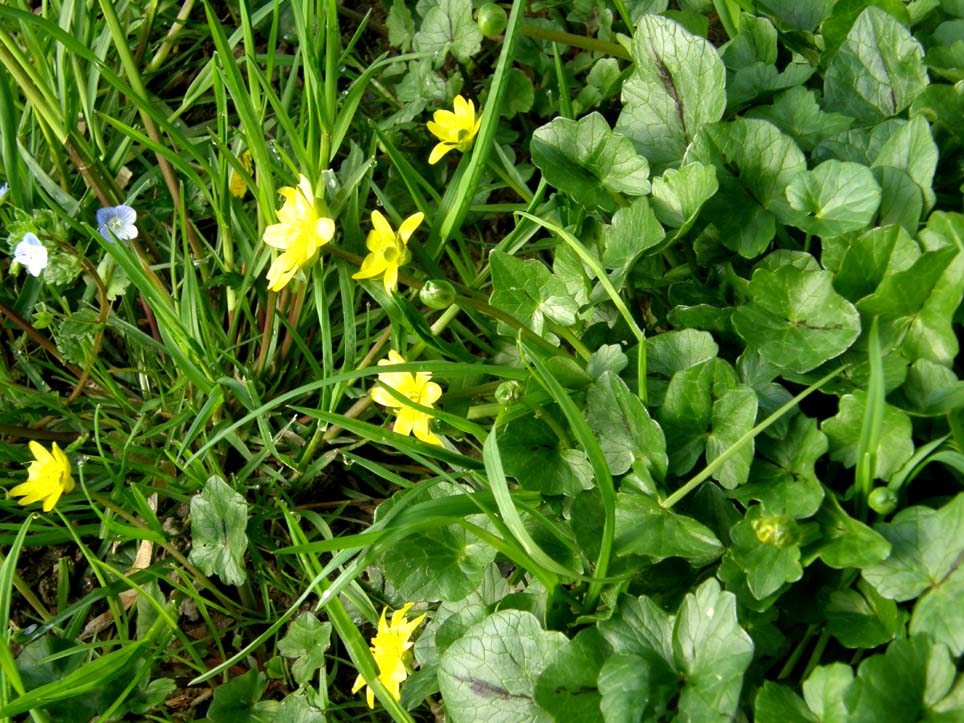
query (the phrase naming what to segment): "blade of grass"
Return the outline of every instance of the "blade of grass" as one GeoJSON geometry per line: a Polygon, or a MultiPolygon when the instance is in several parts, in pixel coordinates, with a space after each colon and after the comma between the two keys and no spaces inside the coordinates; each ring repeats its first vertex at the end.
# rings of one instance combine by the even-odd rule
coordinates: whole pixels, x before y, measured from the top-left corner
{"type": "Polygon", "coordinates": [[[539,225],[562,239],[584,264],[590,268],[635,337],[639,346],[638,360],[637,364],[638,394],[643,403],[647,402],[646,385],[647,371],[645,334],[640,328],[598,261],[587,252],[583,244],[570,233],[559,226],[526,212],[518,212],[518,215],[539,225]]]}
{"type": "Polygon", "coordinates": [[[847,364],[829,373],[806,388],[742,436],[696,475],[661,502],[661,506],[665,509],[670,509],[685,496],[694,490],[704,481],[709,478],[747,443],[754,439],[767,428],[799,404],[802,400],[847,369],[847,364]]]}
{"type": "Polygon", "coordinates": [[[615,530],[615,484],[598,441],[585,419],[567,392],[551,373],[537,350],[520,340],[519,347],[525,361],[530,364],[536,381],[546,390],[562,411],[580,447],[584,451],[593,470],[597,488],[601,496],[604,518],[600,547],[593,572],[593,579],[590,583],[584,603],[585,610],[590,611],[594,609],[599,599],[605,579],[608,575],[608,569],[612,553],[615,530]]]}
{"type": "Polygon", "coordinates": [[[861,521],[866,521],[868,513],[867,499],[872,489],[876,468],[877,450],[881,436],[886,403],[885,398],[885,383],[882,351],[880,347],[878,328],[878,319],[874,316],[868,337],[868,354],[869,376],[855,471],[856,501],[858,516],[861,521]]]}

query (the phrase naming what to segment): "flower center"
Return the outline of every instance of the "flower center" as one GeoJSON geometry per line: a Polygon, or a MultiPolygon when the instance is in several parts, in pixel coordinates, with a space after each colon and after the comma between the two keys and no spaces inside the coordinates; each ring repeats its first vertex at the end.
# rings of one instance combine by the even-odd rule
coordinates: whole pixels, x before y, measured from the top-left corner
{"type": "Polygon", "coordinates": [[[398,247],[396,243],[390,246],[386,247],[383,251],[383,259],[388,263],[395,263],[400,255],[398,247]]]}

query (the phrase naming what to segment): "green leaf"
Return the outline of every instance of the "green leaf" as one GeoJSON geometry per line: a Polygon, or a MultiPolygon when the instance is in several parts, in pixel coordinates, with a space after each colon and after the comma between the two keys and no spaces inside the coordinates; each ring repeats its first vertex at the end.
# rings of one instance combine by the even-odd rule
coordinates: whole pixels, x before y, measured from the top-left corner
{"type": "Polygon", "coordinates": [[[913,361],[923,358],[949,366],[958,352],[958,343],[952,325],[953,313],[959,304],[964,286],[964,255],[954,248],[946,247],[923,253],[910,268],[887,275],[873,293],[857,302],[857,307],[865,317],[879,316],[882,346],[887,349],[899,344],[902,353],[913,361]]]}
{"type": "Polygon", "coordinates": [[[868,7],[859,16],[828,67],[824,83],[825,107],[865,122],[872,123],[901,113],[928,84],[923,49],[911,33],[891,15],[877,7],[868,7]]]}
{"type": "Polygon", "coordinates": [[[933,675],[941,668],[950,668],[953,680],[953,665],[944,646],[934,644],[925,636],[916,636],[910,639],[897,640],[890,644],[886,652],[866,659],[860,664],[856,678],[845,694],[844,700],[849,713],[848,720],[857,723],[876,723],[883,720],[904,721],[919,721],[927,714],[927,703],[934,683],[946,677],[946,673],[940,677],[933,675]]]}
{"type": "Polygon", "coordinates": [[[665,237],[665,231],[657,219],[647,197],[636,198],[629,206],[620,208],[613,216],[612,223],[604,228],[602,236],[604,247],[602,262],[604,266],[624,273],[628,271],[640,254],[661,244],[665,237]]]}
{"type": "Polygon", "coordinates": [[[844,695],[854,679],[853,669],[848,665],[841,663],[834,663],[815,668],[802,686],[804,697],[809,707],[823,723],[847,723],[848,714],[844,701],[844,695]]]}
{"type": "Polygon", "coordinates": [[[613,475],[625,474],[630,468],[651,480],[662,481],[666,474],[668,463],[665,438],[659,425],[651,419],[644,404],[617,375],[611,372],[604,372],[589,389],[587,396],[586,419],[591,430],[597,435],[608,466],[613,475]]]}
{"type": "Polygon", "coordinates": [[[823,140],[835,137],[847,130],[853,122],[853,118],[835,113],[826,113],[819,106],[816,93],[802,86],[796,86],[778,95],[771,106],[758,106],[747,110],[746,117],[757,118],[769,121],[786,134],[792,137],[803,151],[810,152],[823,140]]]}
{"type": "Polygon", "coordinates": [[[926,61],[929,68],[937,71],[939,75],[953,82],[964,80],[964,21],[956,19],[943,22],[934,29],[934,45],[928,48],[926,56],[926,61]]]}
{"type": "Polygon", "coordinates": [[[502,108],[503,118],[510,119],[520,113],[526,113],[530,111],[534,103],[535,95],[532,81],[520,68],[511,68],[507,78],[508,83],[502,108]]]}
{"type": "Polygon", "coordinates": [[[647,364],[649,374],[658,375],[671,378],[674,374],[694,367],[717,356],[719,348],[712,335],[704,331],[688,330],[664,332],[647,340],[647,364]]]}
{"type": "Polygon", "coordinates": [[[938,160],[938,148],[932,136],[929,124],[923,116],[917,115],[901,125],[898,131],[891,136],[879,150],[872,164],[873,169],[889,168],[903,171],[913,182],[919,190],[924,200],[924,212],[930,210],[935,203],[936,197],[932,187],[938,160]]]}
{"type": "Polygon", "coordinates": [[[589,208],[615,209],[616,204],[610,194],[644,195],[650,193],[649,168],[646,158],[638,154],[628,138],[612,131],[602,114],[595,112],[577,121],[560,117],[539,128],[533,133],[530,145],[533,163],[541,170],[547,182],[572,196],[576,201],[589,208]]]}
{"type": "Polygon", "coordinates": [[[535,699],[538,705],[557,720],[564,720],[576,723],[593,723],[600,720],[601,695],[596,690],[597,680],[604,665],[611,656],[611,648],[595,628],[585,628],[563,647],[558,650],[554,659],[545,669],[536,684],[535,699]]]}
{"type": "Polygon", "coordinates": [[[714,47],[706,40],[691,34],[673,21],[656,15],[645,15],[639,21],[633,40],[632,52],[635,63],[633,75],[623,83],[622,94],[623,109],[616,123],[616,131],[629,137],[642,155],[659,168],[679,163],[687,146],[703,124],[719,121],[726,106],[725,87],[725,69],[714,47]]]}
{"type": "Polygon", "coordinates": [[[212,476],[208,480],[203,491],[192,497],[190,505],[192,544],[189,561],[207,575],[217,574],[226,585],[243,585],[246,579],[246,570],[244,566],[244,558],[248,542],[246,533],[247,519],[247,505],[243,497],[217,476],[212,476]]]}
{"type": "Polygon", "coordinates": [[[845,647],[870,649],[881,645],[893,639],[901,626],[903,620],[895,602],[885,599],[863,580],[858,583],[859,591],[850,589],[832,591],[824,611],[827,622],[827,630],[845,647]]]}
{"type": "Polygon", "coordinates": [[[917,506],[899,512],[890,523],[879,524],[875,527],[893,546],[892,554],[879,564],[864,570],[864,577],[885,597],[900,601],[913,599],[929,588],[938,586],[957,565],[959,556],[964,550],[964,494],[959,494],[949,503],[939,510],[917,506]]]}
{"type": "Polygon", "coordinates": [[[880,204],[881,192],[872,172],[865,165],[829,159],[812,170],[798,175],[793,179],[787,189],[787,196],[792,207],[804,215],[793,219],[792,224],[817,236],[835,236],[864,228],[873,218],[880,204]]]}
{"type": "Polygon", "coordinates": [[[925,359],[919,359],[909,368],[906,380],[900,390],[915,415],[934,416],[944,415],[964,407],[964,381],[959,380],[953,371],[944,366],[925,359]]]}
{"type": "Polygon", "coordinates": [[[921,254],[919,246],[902,226],[890,226],[869,230],[849,242],[834,281],[836,290],[850,300],[855,302],[873,293],[885,277],[912,267],[921,254]]]}
{"type": "Polygon", "coordinates": [[[600,690],[603,695],[602,709],[615,720],[647,720],[657,718],[681,685],[676,719],[693,722],[729,718],[735,714],[742,685],[742,677],[753,656],[753,642],[737,621],[735,596],[720,589],[719,583],[711,577],[684,598],[677,615],[671,617],[646,596],[635,598],[621,595],[616,613],[609,619],[598,623],[597,627],[617,654],[609,659],[600,674],[600,690]],[[678,676],[677,686],[672,685],[669,669],[678,676]],[[637,712],[641,701],[645,701],[645,716],[637,712]],[[668,664],[669,671],[661,664],[660,659],[668,664]]]}
{"type": "Polygon", "coordinates": [[[473,17],[471,0],[438,0],[423,18],[421,26],[413,41],[414,51],[432,53],[436,58],[436,63],[440,64],[449,50],[460,63],[466,64],[471,57],[480,51],[483,36],[473,17]]]}
{"type": "Polygon", "coordinates": [[[616,499],[616,528],[614,547],[617,555],[635,554],[649,557],[657,561],[671,557],[682,557],[695,566],[704,565],[719,557],[724,547],[710,529],[694,519],[662,508],[656,500],[645,495],[619,492],[616,499]]]}
{"type": "Polygon", "coordinates": [[[754,718],[757,723],[816,723],[820,721],[807,706],[804,700],[789,688],[767,680],[759,690],[754,701],[754,718]]]}
{"type": "Polygon", "coordinates": [[[659,221],[668,226],[677,229],[676,233],[677,237],[689,230],[703,206],[717,191],[719,186],[714,167],[694,162],[677,169],[668,169],[659,177],[653,179],[652,184],[653,207],[659,221]]]}
{"type": "Polygon", "coordinates": [[[214,692],[214,698],[208,710],[207,717],[214,723],[273,723],[279,703],[272,700],[260,701],[266,686],[266,679],[259,671],[252,669],[246,673],[218,686],[214,692]]]}
{"type": "Polygon", "coordinates": [[[530,416],[511,421],[497,430],[497,437],[505,473],[515,478],[524,489],[538,490],[547,495],[569,494],[577,494],[592,477],[583,451],[565,447],[557,434],[541,420],[530,416]]]}
{"type": "Polygon", "coordinates": [[[541,262],[536,260],[524,261],[497,250],[490,255],[493,289],[489,303],[497,308],[508,313],[538,334],[542,333],[546,318],[567,327],[575,323],[578,307],[561,280],[555,278],[541,262]]]}
{"type": "Polygon", "coordinates": [[[295,680],[300,686],[308,684],[315,672],[323,667],[330,642],[332,626],[330,622],[321,623],[313,613],[305,611],[291,623],[286,634],[278,643],[278,652],[285,657],[296,659],[292,665],[292,673],[295,680]]]}
{"type": "Polygon", "coordinates": [[[720,190],[706,205],[704,215],[713,220],[720,230],[722,243],[728,248],[747,258],[753,258],[763,252],[775,234],[776,222],[786,223],[793,218],[795,213],[788,203],[785,191],[794,177],[806,171],[805,157],[793,140],[767,121],[755,119],[741,119],[734,122],[705,125],[696,136],[686,155],[686,163],[698,162],[715,166],[720,190]]]}
{"type": "MultiPolygon", "coordinates": [[[[639,723],[643,721],[662,720],[668,716],[670,705],[678,690],[680,680],[667,661],[650,649],[636,653],[612,655],[605,660],[598,677],[598,688],[601,694],[600,708],[604,719],[607,723],[639,723]]],[[[569,720],[567,716],[556,720],[569,720]]]]}
{"type": "Polygon", "coordinates": [[[815,472],[816,461],[826,453],[828,448],[827,437],[817,429],[817,421],[799,413],[793,419],[787,434],[781,441],[761,436],[757,441],[758,455],[753,463],[748,483],[730,492],[729,496],[737,499],[746,506],[749,500],[760,500],[766,515],[784,514],[796,518],[806,518],[817,512],[824,497],[823,489],[815,472]]]}
{"type": "Polygon", "coordinates": [[[954,656],[960,656],[964,651],[964,606],[960,605],[964,597],[964,567],[956,567],[941,583],[923,596],[915,606],[911,619],[909,631],[912,635],[921,633],[929,635],[934,641],[944,643],[954,656]]]}
{"type": "Polygon", "coordinates": [[[399,48],[402,52],[406,52],[411,48],[415,30],[413,17],[404,0],[393,0],[386,21],[386,25],[388,30],[389,42],[393,47],[399,48]]]}
{"type": "Polygon", "coordinates": [[[669,471],[676,475],[684,474],[692,468],[704,450],[712,419],[713,400],[711,390],[715,366],[711,360],[674,374],[667,389],[664,401],[658,412],[658,420],[664,431],[669,455],[669,471]]]}
{"type": "Polygon", "coordinates": [[[737,333],[765,359],[776,365],[798,373],[805,373],[838,356],[848,349],[860,333],[860,318],[853,305],[833,290],[831,273],[821,270],[802,270],[790,264],[772,270],[757,266],[749,285],[750,303],[738,307],[732,318],[737,333]]]}
{"type": "MultiPolygon", "coordinates": [[[[787,583],[798,581],[804,573],[800,561],[801,551],[797,544],[782,546],[762,541],[754,527],[753,522],[761,519],[762,510],[757,506],[748,511],[747,517],[732,528],[730,535],[733,542],[732,550],[734,558],[745,571],[749,588],[754,597],[761,600],[778,591],[787,583]]],[[[785,522],[792,522],[792,518],[787,517],[785,522]]]]}
{"type": "MultiPolygon", "coordinates": [[[[840,398],[838,414],[824,421],[820,428],[828,436],[830,443],[830,458],[841,463],[848,468],[857,465],[865,408],[869,400],[866,392],[859,390],[840,398]]],[[[875,454],[876,462],[874,478],[888,481],[913,454],[914,448],[910,418],[902,411],[885,403],[880,436],[875,454]]]]}
{"type": "MultiPolygon", "coordinates": [[[[710,430],[706,442],[706,463],[712,462],[745,436],[755,426],[757,411],[757,394],[751,387],[740,385],[728,390],[713,405],[710,430]]],[[[754,454],[754,443],[751,439],[750,443],[745,443],[723,464],[712,475],[725,489],[732,489],[746,482],[754,454]]]]}
{"type": "Polygon", "coordinates": [[[597,628],[616,653],[629,654],[644,654],[655,651],[664,661],[672,662],[672,644],[673,618],[647,596],[634,597],[624,594],[619,596],[616,612],[607,620],[603,620],[597,623],[597,628]]]}
{"type": "Polygon", "coordinates": [[[910,26],[911,20],[905,0],[838,0],[834,3],[830,16],[824,20],[820,29],[825,41],[824,64],[835,55],[837,51],[847,38],[848,34],[861,12],[870,5],[876,6],[887,12],[905,26],[910,26]]]}
{"type": "Polygon", "coordinates": [[[774,65],[763,63],[756,63],[747,67],[740,68],[734,72],[728,73],[727,88],[728,108],[733,109],[738,108],[762,96],[770,96],[777,92],[800,86],[808,80],[815,72],[814,66],[799,57],[794,57],[786,66],[782,72],[774,65]]]}
{"type": "Polygon", "coordinates": [[[65,360],[81,366],[86,366],[90,363],[94,339],[99,331],[103,330],[103,325],[98,322],[99,315],[93,309],[83,308],[68,316],[65,316],[54,332],[54,336],[57,348],[65,360]]]}
{"type": "Polygon", "coordinates": [[[780,25],[790,28],[811,32],[816,29],[828,14],[834,0],[760,0],[758,7],[765,12],[771,14],[779,20],[780,25]]]}
{"type": "Polygon", "coordinates": [[[710,578],[700,585],[695,592],[687,594],[676,617],[673,632],[673,658],[676,667],[686,681],[680,695],[678,707],[680,720],[697,722],[731,717],[735,715],[742,686],[743,675],[752,660],[754,647],[751,639],[738,623],[735,595],[721,590],[716,579],[710,578]]]}
{"type": "Polygon", "coordinates": [[[892,554],[886,559],[863,570],[863,576],[883,597],[898,601],[910,600],[923,595],[915,608],[911,624],[912,629],[929,633],[946,644],[958,655],[964,652],[964,637],[960,623],[962,619],[958,596],[964,583],[959,572],[964,549],[964,494],[960,494],[939,510],[917,506],[906,509],[897,514],[892,522],[878,525],[877,529],[893,546],[892,554]]]}
{"type": "Polygon", "coordinates": [[[399,597],[406,600],[438,601],[456,601],[463,599],[477,588],[495,555],[495,550],[487,544],[478,540],[459,525],[449,525],[409,535],[402,544],[391,546],[381,556],[379,566],[399,597]]]}
{"type": "Polygon", "coordinates": [[[457,721],[469,723],[476,721],[488,723],[526,721],[549,723],[554,718],[536,703],[535,696],[536,686],[540,676],[567,644],[566,638],[561,633],[544,631],[531,613],[508,609],[496,612],[470,628],[441,655],[438,672],[440,689],[450,711],[458,711],[457,721]]]}
{"type": "Polygon", "coordinates": [[[97,707],[97,696],[107,692],[106,704],[121,691],[114,691],[114,681],[123,676],[130,678],[135,672],[135,664],[145,653],[143,641],[129,641],[124,645],[89,662],[83,662],[79,656],[68,656],[68,662],[49,661],[50,655],[64,655],[65,650],[72,647],[68,641],[59,640],[55,643],[34,643],[21,668],[18,663],[24,682],[33,682],[39,685],[0,706],[0,716],[15,716],[32,710],[50,707],[53,712],[79,715],[75,720],[79,721],[90,719],[89,700],[93,698],[95,712],[97,707]],[[77,696],[84,696],[78,701],[70,701],[77,696]],[[50,680],[51,674],[59,674],[55,679],[50,680]],[[41,652],[49,655],[40,657],[41,652]]]}
{"type": "Polygon", "coordinates": [[[891,544],[881,534],[848,515],[841,507],[833,494],[827,494],[822,505],[815,518],[820,527],[822,538],[815,546],[814,553],[822,559],[824,563],[835,569],[860,568],[868,568],[887,558],[891,551],[891,544]]]}

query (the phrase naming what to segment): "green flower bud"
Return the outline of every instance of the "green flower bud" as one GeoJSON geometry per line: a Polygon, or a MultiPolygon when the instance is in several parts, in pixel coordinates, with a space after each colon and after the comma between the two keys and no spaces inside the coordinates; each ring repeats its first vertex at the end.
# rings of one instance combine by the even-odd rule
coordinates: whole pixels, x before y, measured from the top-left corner
{"type": "Polygon", "coordinates": [[[518,400],[522,395],[522,384],[518,381],[512,380],[501,383],[497,388],[494,395],[497,402],[503,406],[508,405],[518,400]]]}
{"type": "Polygon", "coordinates": [[[505,10],[500,6],[491,2],[483,5],[479,8],[477,21],[482,34],[487,38],[491,39],[500,35],[504,32],[507,25],[507,15],[505,10]]]}
{"type": "Polygon", "coordinates": [[[868,497],[868,505],[871,509],[880,514],[886,515],[895,511],[898,505],[898,496],[894,491],[887,487],[879,487],[872,490],[868,497]]]}
{"type": "Polygon", "coordinates": [[[790,515],[773,515],[754,519],[751,523],[757,538],[761,543],[779,548],[789,547],[797,543],[801,537],[798,525],[790,515]]]}
{"type": "Polygon", "coordinates": [[[422,302],[430,308],[438,310],[446,308],[454,302],[456,295],[454,287],[447,280],[441,279],[433,279],[425,282],[420,290],[419,295],[422,302]]]}

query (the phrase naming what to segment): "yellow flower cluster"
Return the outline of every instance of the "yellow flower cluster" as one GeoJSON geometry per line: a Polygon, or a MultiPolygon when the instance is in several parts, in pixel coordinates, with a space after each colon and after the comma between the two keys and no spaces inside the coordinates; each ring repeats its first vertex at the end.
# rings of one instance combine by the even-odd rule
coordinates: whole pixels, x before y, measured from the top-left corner
{"type": "MultiPolygon", "coordinates": [[[[409,638],[425,617],[424,613],[410,621],[406,620],[406,614],[413,607],[413,603],[407,603],[399,610],[392,613],[390,625],[386,621],[385,609],[382,611],[376,634],[372,639],[370,649],[379,670],[378,679],[397,701],[400,697],[400,687],[407,677],[410,670],[412,657],[411,648],[414,644],[409,638]]],[[[352,694],[367,686],[366,697],[369,707],[374,709],[374,691],[359,673],[352,689],[352,694]]]]}
{"type": "MultiPolygon", "coordinates": [[[[278,190],[286,201],[278,212],[278,222],[265,228],[263,239],[266,244],[283,252],[270,265],[267,277],[270,291],[280,291],[303,269],[314,261],[320,248],[332,240],[336,227],[323,205],[318,203],[310,180],[301,174],[298,187],[284,187],[278,190]]],[[[402,221],[397,233],[378,210],[371,213],[372,228],[367,239],[368,253],[354,279],[367,279],[382,275],[385,292],[392,293],[397,287],[399,269],[408,259],[407,244],[411,236],[424,219],[424,213],[418,212],[402,221]]],[[[454,98],[453,111],[439,109],[427,124],[428,130],[440,140],[430,153],[429,164],[435,164],[450,150],[456,149],[464,153],[470,149],[481,125],[481,118],[477,119],[473,102],[459,95],[454,98]]],[[[240,175],[232,171],[228,189],[234,196],[245,196],[246,186],[240,175]]],[[[238,159],[243,168],[250,173],[252,167],[251,154],[246,150],[238,159]]]]}

